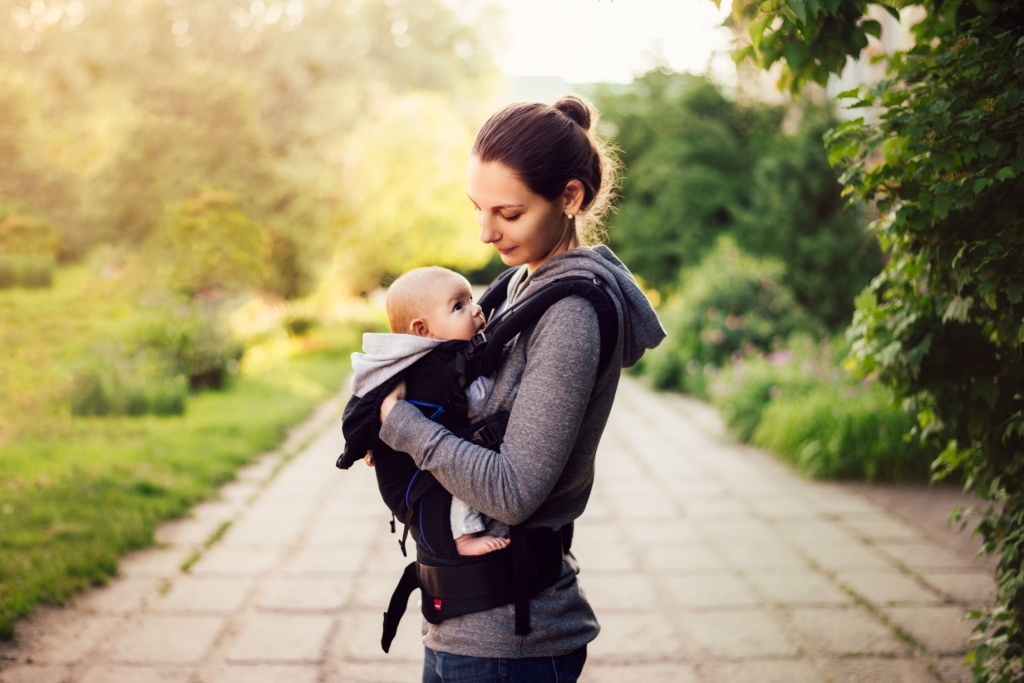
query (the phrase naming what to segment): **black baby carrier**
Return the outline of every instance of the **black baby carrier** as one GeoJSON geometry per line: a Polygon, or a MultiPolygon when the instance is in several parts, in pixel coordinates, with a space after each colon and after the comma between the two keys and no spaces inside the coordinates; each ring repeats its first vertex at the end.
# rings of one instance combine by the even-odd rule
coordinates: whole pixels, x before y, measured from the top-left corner
{"type": "Polygon", "coordinates": [[[508,418],[506,411],[469,423],[464,389],[477,377],[493,375],[504,351],[519,333],[538,320],[551,305],[569,295],[579,295],[591,303],[598,315],[601,343],[598,372],[606,368],[617,343],[618,317],[614,302],[598,276],[569,276],[556,279],[495,314],[505,300],[508,284],[518,269],[508,269],[493,282],[479,302],[489,323],[472,341],[444,341],[412,367],[360,397],[352,396],[343,413],[345,448],[336,465],[345,470],[371,450],[374,454],[375,472],[382,498],[392,512],[391,531],[396,532],[395,518],[405,526],[399,544],[404,555],[408,535],[416,542],[416,560],[406,567],[385,613],[381,646],[387,653],[412,591],[421,589],[421,613],[429,623],[514,603],[516,634],[529,633],[529,598],[554,583],[561,573],[562,561],[572,542],[572,523],[560,529],[511,527],[509,546],[480,556],[458,555],[449,520],[452,496],[428,471],[418,469],[408,454],[397,452],[379,440],[379,406],[401,379],[406,382],[406,400],[456,435],[497,452],[500,448],[508,418]]]}

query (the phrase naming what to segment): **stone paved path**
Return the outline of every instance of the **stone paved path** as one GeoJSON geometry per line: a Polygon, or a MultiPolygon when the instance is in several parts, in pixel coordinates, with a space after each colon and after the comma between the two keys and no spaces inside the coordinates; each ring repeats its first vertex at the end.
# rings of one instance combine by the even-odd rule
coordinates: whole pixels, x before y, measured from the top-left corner
{"type": "MultiPolygon", "coordinates": [[[[931,491],[920,505],[892,490],[806,482],[762,452],[730,443],[711,409],[679,396],[656,394],[625,378],[599,456],[598,475],[591,504],[578,524],[574,549],[584,569],[580,578],[602,621],[603,633],[591,646],[584,682],[652,681],[689,683],[948,682],[968,679],[960,667],[969,626],[960,619],[971,606],[991,599],[991,562],[974,559],[963,538],[935,523],[936,499],[942,518],[957,500],[956,492],[931,491]]],[[[199,505],[190,517],[163,526],[158,535],[162,546],[126,557],[117,581],[80,597],[68,608],[43,610],[20,628],[20,645],[0,647],[0,680],[4,683],[308,683],[418,681],[422,654],[413,605],[388,656],[378,648],[380,615],[403,564],[368,467],[341,473],[332,466],[340,445],[340,399],[325,405],[279,449],[245,471],[216,500],[199,505]]]]}

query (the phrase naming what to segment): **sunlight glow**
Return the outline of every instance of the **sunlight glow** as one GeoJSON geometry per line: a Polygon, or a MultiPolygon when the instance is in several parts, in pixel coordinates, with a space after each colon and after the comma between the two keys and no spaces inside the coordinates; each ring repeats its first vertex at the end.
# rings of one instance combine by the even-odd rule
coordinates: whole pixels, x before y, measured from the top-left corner
{"type": "Polygon", "coordinates": [[[712,0],[500,0],[507,21],[503,44],[492,46],[499,68],[509,76],[558,76],[571,83],[628,83],[638,74],[663,66],[677,72],[704,73],[710,68],[720,78],[731,80],[728,71],[735,71],[729,56],[731,32],[720,25],[730,10],[731,2],[724,0],[718,9],[712,0]]]}

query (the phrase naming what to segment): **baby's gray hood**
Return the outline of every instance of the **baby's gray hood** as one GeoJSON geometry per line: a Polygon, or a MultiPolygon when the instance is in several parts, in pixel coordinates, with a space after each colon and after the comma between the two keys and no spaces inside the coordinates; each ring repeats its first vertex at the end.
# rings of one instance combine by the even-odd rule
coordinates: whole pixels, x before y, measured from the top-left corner
{"type": "Polygon", "coordinates": [[[442,341],[408,334],[388,333],[363,333],[363,353],[355,352],[351,354],[353,374],[350,383],[352,393],[358,397],[362,397],[368,392],[409,367],[422,358],[439,345],[442,341]]]}
{"type": "MultiPolygon", "coordinates": [[[[562,276],[592,273],[600,277],[616,298],[623,324],[623,367],[630,367],[636,364],[647,349],[655,348],[665,337],[666,333],[649,301],[629,270],[607,246],[601,245],[596,247],[585,247],[575,248],[552,257],[539,266],[528,279],[526,288],[520,296],[525,295],[530,289],[562,276]]],[[[514,277],[510,287],[516,285],[514,277]]]]}

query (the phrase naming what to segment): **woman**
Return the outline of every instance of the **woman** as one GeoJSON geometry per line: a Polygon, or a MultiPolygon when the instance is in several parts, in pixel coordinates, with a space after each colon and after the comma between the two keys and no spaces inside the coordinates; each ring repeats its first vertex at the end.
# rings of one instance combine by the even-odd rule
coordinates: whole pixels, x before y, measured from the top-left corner
{"type": "MultiPolygon", "coordinates": [[[[602,142],[591,133],[593,111],[585,101],[569,95],[553,105],[516,103],[498,112],[480,129],[470,158],[468,194],[477,214],[481,241],[493,245],[506,265],[521,267],[508,285],[508,304],[562,275],[586,275],[599,277],[617,302],[620,334],[612,361],[598,374],[600,343],[597,314],[589,302],[573,295],[553,304],[531,330],[524,331],[506,353],[483,413],[511,412],[500,453],[461,439],[423,416],[415,407],[401,400],[401,386],[382,404],[380,438],[391,447],[410,454],[421,469],[429,470],[449,491],[489,517],[506,524],[559,529],[582,515],[592,488],[597,447],[611,408],[621,369],[636,363],[645,350],[656,346],[665,334],[651,306],[625,266],[605,247],[586,247],[607,208],[613,187],[614,163],[602,142]]],[[[599,632],[598,622],[577,581],[579,567],[571,553],[564,554],[560,578],[529,601],[530,633],[516,636],[512,605],[452,618],[426,628],[424,681],[576,681],[586,660],[586,646],[599,632]]]]}

